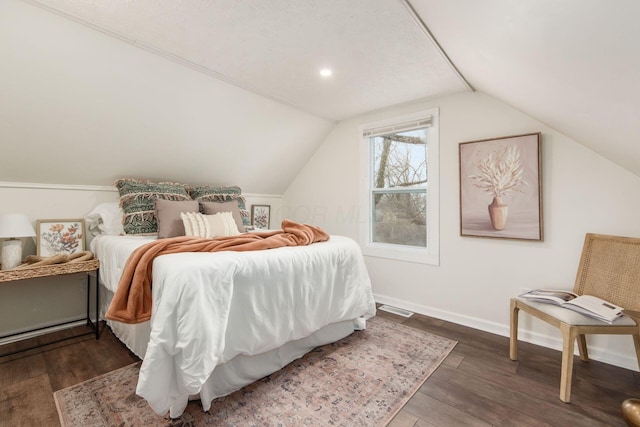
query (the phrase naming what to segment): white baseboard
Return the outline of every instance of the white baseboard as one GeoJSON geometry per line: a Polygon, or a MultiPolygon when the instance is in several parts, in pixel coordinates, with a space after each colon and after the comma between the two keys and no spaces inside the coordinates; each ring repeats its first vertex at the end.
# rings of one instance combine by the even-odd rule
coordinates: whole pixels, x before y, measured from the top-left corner
{"type": "MultiPolygon", "coordinates": [[[[375,301],[382,304],[387,304],[420,314],[436,318],[509,338],[509,325],[492,322],[482,319],[409,302],[378,294],[374,294],[375,301]]],[[[589,346],[589,359],[636,371],[639,371],[638,362],[635,356],[631,356],[596,346],[589,346]]],[[[562,343],[560,336],[556,337],[534,332],[520,328],[518,332],[518,340],[561,351],[562,343]]],[[[509,309],[508,304],[504,308],[505,312],[509,309]]],[[[576,347],[575,354],[578,355],[576,347]]]]}
{"type": "MultiPolygon", "coordinates": [[[[7,331],[6,334],[17,334],[0,339],[0,345],[7,344],[27,339],[54,332],[79,326],[87,325],[86,319],[82,319],[74,322],[56,326],[46,327],[46,325],[35,325],[28,329],[36,329],[41,327],[44,329],[39,329],[35,331],[28,331],[21,334],[21,330],[13,331],[7,331]]],[[[61,320],[60,322],[65,322],[65,320],[61,320]]]]}

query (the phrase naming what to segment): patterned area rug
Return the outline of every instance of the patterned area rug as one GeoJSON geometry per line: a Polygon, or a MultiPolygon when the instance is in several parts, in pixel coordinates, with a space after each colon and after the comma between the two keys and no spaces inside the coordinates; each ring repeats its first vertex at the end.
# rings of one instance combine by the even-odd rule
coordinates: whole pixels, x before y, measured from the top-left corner
{"type": "Polygon", "coordinates": [[[450,340],[379,318],[369,319],[366,331],[358,331],[335,343],[319,347],[279,371],[256,382],[228,396],[214,400],[210,413],[203,412],[199,401],[190,402],[184,414],[178,420],[156,415],[141,398],[135,395],[139,362],[54,393],[61,423],[64,427],[115,426],[327,426],[384,426],[390,421],[457,344],[450,340]]]}

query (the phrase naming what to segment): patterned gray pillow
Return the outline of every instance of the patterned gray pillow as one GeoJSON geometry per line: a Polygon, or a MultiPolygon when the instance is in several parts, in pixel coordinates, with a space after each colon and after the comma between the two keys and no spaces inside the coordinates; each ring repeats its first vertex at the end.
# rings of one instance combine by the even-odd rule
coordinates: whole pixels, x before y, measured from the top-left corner
{"type": "Polygon", "coordinates": [[[242,224],[238,224],[239,231],[244,232],[246,226],[251,226],[251,220],[249,211],[246,208],[246,202],[241,193],[241,188],[237,186],[211,186],[205,185],[203,186],[189,187],[188,191],[191,198],[200,202],[227,202],[237,200],[238,206],[240,213],[242,224]]]}
{"type": "Polygon", "coordinates": [[[159,199],[164,200],[189,200],[191,199],[187,191],[187,185],[178,183],[168,182],[156,182],[127,178],[117,180],[113,185],[118,189],[120,196],[120,206],[124,211],[123,222],[124,231],[128,235],[156,235],[158,232],[158,224],[155,207],[155,201],[159,199]]]}

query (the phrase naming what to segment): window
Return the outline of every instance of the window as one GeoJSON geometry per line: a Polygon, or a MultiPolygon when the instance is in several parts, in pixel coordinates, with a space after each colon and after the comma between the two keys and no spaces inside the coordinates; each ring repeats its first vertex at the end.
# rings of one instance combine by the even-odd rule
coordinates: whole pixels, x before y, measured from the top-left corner
{"type": "Polygon", "coordinates": [[[367,124],[362,127],[363,146],[362,153],[365,175],[363,190],[363,203],[368,212],[366,224],[361,231],[364,255],[376,256],[437,265],[439,249],[438,165],[438,109],[423,112],[390,120],[367,124]]]}

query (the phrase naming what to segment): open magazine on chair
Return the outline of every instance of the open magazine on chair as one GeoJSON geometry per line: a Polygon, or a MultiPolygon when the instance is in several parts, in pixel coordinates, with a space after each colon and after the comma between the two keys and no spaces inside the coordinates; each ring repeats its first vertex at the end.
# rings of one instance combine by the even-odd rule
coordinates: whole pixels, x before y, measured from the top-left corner
{"type": "Polygon", "coordinates": [[[523,298],[540,302],[554,304],[563,307],[608,323],[612,323],[618,318],[622,316],[623,308],[597,297],[589,295],[578,295],[570,291],[558,290],[536,289],[520,295],[523,298]]]}

